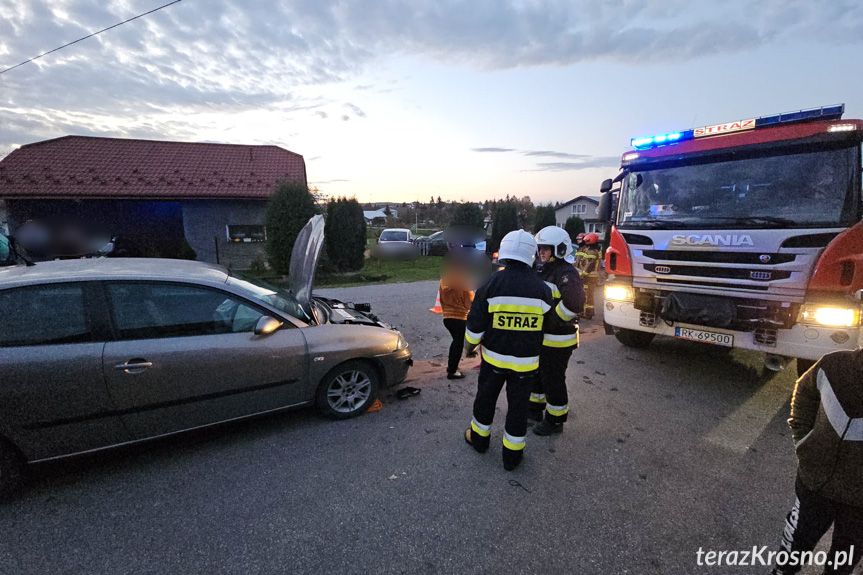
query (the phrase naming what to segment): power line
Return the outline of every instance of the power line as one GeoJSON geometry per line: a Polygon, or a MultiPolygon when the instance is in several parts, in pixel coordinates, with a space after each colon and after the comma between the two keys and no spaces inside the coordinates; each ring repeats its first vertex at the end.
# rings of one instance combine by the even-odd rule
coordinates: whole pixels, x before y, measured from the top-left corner
{"type": "Polygon", "coordinates": [[[173,1],[149,11],[138,15],[121,22],[108,27],[73,41],[29,59],[16,65],[1,71],[0,74],[3,74],[7,72],[50,54],[77,43],[137,19],[153,13],[168,7],[183,0],[173,0],[173,1]]]}

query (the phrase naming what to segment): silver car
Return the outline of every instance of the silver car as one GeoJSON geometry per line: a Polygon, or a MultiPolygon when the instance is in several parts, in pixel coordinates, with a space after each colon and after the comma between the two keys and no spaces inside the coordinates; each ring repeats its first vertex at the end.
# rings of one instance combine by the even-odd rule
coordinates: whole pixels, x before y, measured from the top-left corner
{"type": "Polygon", "coordinates": [[[374,402],[379,388],[403,381],[412,362],[410,348],[400,332],[378,320],[366,307],[310,296],[313,274],[323,238],[323,218],[315,215],[297,239],[291,264],[290,292],[235,275],[221,267],[197,262],[157,259],[84,259],[48,262],[0,269],[0,497],[10,494],[22,478],[26,463],[59,458],[293,407],[313,405],[330,418],[345,418],[361,414],[374,402]]]}

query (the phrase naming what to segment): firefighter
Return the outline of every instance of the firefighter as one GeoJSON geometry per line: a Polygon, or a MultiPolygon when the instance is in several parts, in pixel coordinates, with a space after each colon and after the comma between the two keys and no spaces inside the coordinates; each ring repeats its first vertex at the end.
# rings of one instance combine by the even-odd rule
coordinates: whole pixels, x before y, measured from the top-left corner
{"type": "Polygon", "coordinates": [[[581,232],[576,236],[575,249],[578,249],[582,247],[584,238],[586,234],[587,233],[581,232]]]}
{"type": "Polygon", "coordinates": [[[552,309],[552,292],[537,276],[532,268],[536,255],[536,242],[531,234],[521,229],[508,233],[501,242],[498,259],[506,266],[503,270],[495,274],[476,293],[467,319],[465,349],[469,356],[474,355],[477,346],[482,343],[481,364],[471,426],[465,431],[465,440],[478,452],[483,453],[489,448],[490,430],[498,397],[505,383],[508,406],[504,430],[502,455],[504,468],[510,472],[522,462],[527,426],[527,413],[530,395],[539,366],[539,357],[542,346],[544,315],[552,309]]]}
{"type": "MultiPolygon", "coordinates": [[[[863,395],[859,386],[863,373],[863,348],[852,351],[838,351],[825,355],[798,380],[794,389],[789,424],[795,445],[798,464],[795,488],[796,502],[787,517],[780,550],[788,555],[812,551],[824,534],[833,526],[829,562],[823,573],[833,575],[850,575],[863,555],[863,395]]],[[[801,565],[790,564],[778,565],[770,574],[789,575],[800,572],[801,565]]]]}
{"type": "Polygon", "coordinates": [[[584,287],[577,271],[566,259],[572,255],[573,248],[568,232],[556,226],[543,228],[535,237],[540,261],[538,275],[551,289],[553,298],[553,309],[545,319],[543,345],[540,354],[540,371],[530,398],[529,417],[541,423],[533,429],[535,434],[544,436],[562,432],[569,410],[565,374],[571,356],[578,343],[578,328],[575,317],[583,310],[585,299],[584,287]]]}
{"type": "Polygon", "coordinates": [[[599,244],[599,236],[595,233],[587,233],[583,239],[583,244],[576,253],[576,258],[574,264],[580,275],[585,289],[586,300],[582,317],[586,319],[591,319],[594,315],[595,311],[594,300],[594,294],[598,281],[601,258],[601,248],[599,244]]]}

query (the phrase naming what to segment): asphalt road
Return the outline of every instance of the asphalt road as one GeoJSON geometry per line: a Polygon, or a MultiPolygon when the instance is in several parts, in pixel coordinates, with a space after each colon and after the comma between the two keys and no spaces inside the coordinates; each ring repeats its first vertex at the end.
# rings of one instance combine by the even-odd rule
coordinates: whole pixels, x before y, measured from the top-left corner
{"type": "Polygon", "coordinates": [[[646,350],[629,350],[602,332],[600,317],[582,327],[582,342],[567,371],[572,409],[564,434],[546,439],[529,434],[525,462],[515,473],[503,471],[499,450],[505,406],[502,398],[492,434],[493,449],[480,456],[463,443],[462,432],[469,424],[477,372],[465,361],[466,380],[452,382],[443,378],[448,336],[438,315],[429,314],[435,295],[435,281],[409,284],[325,290],[321,294],[372,304],[374,313],[404,330],[418,360],[406,384],[422,388],[421,394],[401,402],[385,391],[383,410],[342,422],[325,421],[309,409],[241,423],[101,455],[38,466],[22,496],[0,508],[0,574],[245,573],[527,573],[630,574],[766,573],[767,567],[698,567],[697,550],[740,550],[777,545],[793,495],[794,455],[786,424],[794,365],[773,378],[762,374],[759,354],[667,339],[658,340],[646,350]]]}

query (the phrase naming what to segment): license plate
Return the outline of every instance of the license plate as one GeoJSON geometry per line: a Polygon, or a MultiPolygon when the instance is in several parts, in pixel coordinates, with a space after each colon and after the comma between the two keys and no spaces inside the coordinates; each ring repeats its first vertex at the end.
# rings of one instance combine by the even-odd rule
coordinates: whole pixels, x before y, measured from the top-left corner
{"type": "Polygon", "coordinates": [[[675,335],[677,338],[708,343],[728,347],[733,347],[733,342],[734,336],[730,334],[725,334],[716,332],[677,327],[675,329],[675,335]]]}

